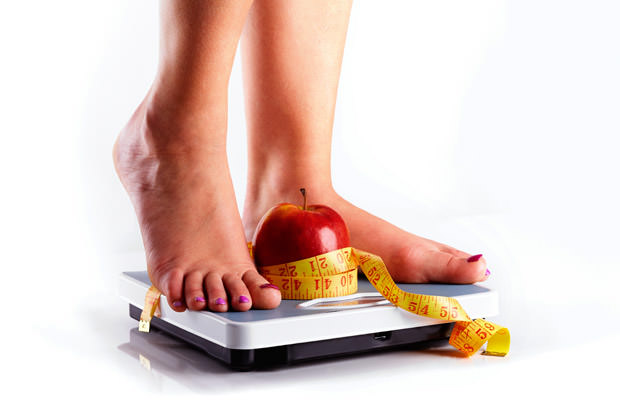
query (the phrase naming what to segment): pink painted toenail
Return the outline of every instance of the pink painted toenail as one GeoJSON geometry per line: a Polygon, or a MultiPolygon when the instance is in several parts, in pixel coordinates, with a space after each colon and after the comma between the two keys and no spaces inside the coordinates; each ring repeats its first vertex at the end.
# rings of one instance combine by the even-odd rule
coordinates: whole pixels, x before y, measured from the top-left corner
{"type": "Polygon", "coordinates": [[[215,300],[215,304],[218,305],[222,305],[226,304],[226,300],[225,300],[222,298],[218,298],[215,300]]]}
{"type": "Polygon", "coordinates": [[[467,262],[475,262],[479,260],[482,256],[482,254],[479,254],[471,256],[467,259],[467,262]]]}
{"type": "Polygon", "coordinates": [[[196,302],[205,302],[205,298],[201,296],[196,296],[195,299],[196,302]]]}
{"type": "Polygon", "coordinates": [[[279,287],[275,285],[270,283],[268,283],[261,285],[260,288],[271,288],[279,290],[279,287]]]}
{"type": "Polygon", "coordinates": [[[487,269],[486,268],[485,276],[489,277],[488,276],[490,275],[490,271],[487,269]]]}
{"type": "Polygon", "coordinates": [[[184,304],[180,301],[174,301],[173,304],[174,307],[182,307],[183,305],[184,304]]]}
{"type": "Polygon", "coordinates": [[[241,295],[239,298],[239,302],[242,303],[247,303],[251,301],[245,296],[241,295]]]}

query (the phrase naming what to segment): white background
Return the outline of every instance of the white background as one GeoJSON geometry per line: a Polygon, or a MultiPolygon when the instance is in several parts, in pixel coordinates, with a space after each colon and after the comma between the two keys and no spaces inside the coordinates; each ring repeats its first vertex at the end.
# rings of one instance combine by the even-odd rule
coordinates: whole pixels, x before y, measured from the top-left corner
{"type": "MultiPolygon", "coordinates": [[[[133,210],[113,171],[110,152],[115,136],[145,93],[156,71],[158,22],[155,1],[92,2],[7,2],[0,5],[0,191],[0,248],[3,300],[1,389],[3,404],[11,399],[45,408],[117,408],[149,398],[177,410],[270,407],[292,409],[293,401],[311,396],[345,408],[351,400],[378,408],[452,407],[464,400],[464,408],[569,406],[590,408],[610,403],[620,361],[615,345],[618,339],[619,233],[620,74],[620,3],[615,1],[477,0],[355,2],[353,9],[342,75],[333,145],[334,182],[340,192],[360,206],[415,233],[485,256],[493,275],[486,284],[500,291],[502,314],[494,320],[510,327],[514,346],[506,359],[477,356],[465,361],[447,350],[425,353],[401,352],[332,361],[267,372],[233,374],[181,345],[174,345],[194,363],[177,356],[155,357],[149,371],[138,362],[140,350],[127,345],[134,324],[115,292],[115,275],[121,270],[142,267],[140,238],[133,210]],[[167,392],[180,396],[160,399],[167,392]]],[[[230,89],[229,157],[239,202],[243,203],[246,152],[239,60],[233,70],[230,89]]]]}

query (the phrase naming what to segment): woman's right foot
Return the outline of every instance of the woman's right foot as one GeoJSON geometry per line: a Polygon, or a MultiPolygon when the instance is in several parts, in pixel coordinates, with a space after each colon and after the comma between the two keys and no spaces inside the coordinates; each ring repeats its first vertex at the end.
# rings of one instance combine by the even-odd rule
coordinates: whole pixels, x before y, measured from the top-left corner
{"type": "Polygon", "coordinates": [[[225,144],[225,114],[222,128],[211,127],[213,123],[222,124],[221,117],[192,116],[185,112],[180,115],[165,111],[153,111],[146,99],[136,111],[117,139],[113,152],[115,168],[133,204],[139,223],[145,248],[149,276],[154,285],[165,295],[171,308],[176,311],[209,309],[218,312],[231,310],[245,311],[254,308],[270,309],[278,306],[281,298],[279,291],[269,286],[268,281],[258,274],[248,252],[227,163],[225,144]]]}
{"type": "MultiPolygon", "coordinates": [[[[406,283],[446,283],[465,284],[486,280],[490,274],[484,258],[481,254],[469,254],[444,244],[414,235],[355,206],[338,195],[330,185],[314,185],[309,183],[321,175],[320,170],[308,170],[306,177],[293,178],[294,174],[289,169],[288,174],[273,174],[279,178],[272,180],[262,179],[263,184],[257,188],[249,187],[244,210],[244,222],[247,236],[252,233],[262,215],[273,205],[283,202],[300,203],[299,186],[305,186],[309,195],[309,203],[328,205],[339,213],[347,224],[350,234],[351,246],[380,256],[385,263],[394,281],[406,283]],[[312,187],[312,192],[307,190],[312,187]],[[292,178],[291,182],[286,181],[292,178]]],[[[293,157],[281,157],[274,160],[283,159],[296,159],[293,157]]],[[[267,171],[268,167],[262,167],[260,171],[267,171]]]]}

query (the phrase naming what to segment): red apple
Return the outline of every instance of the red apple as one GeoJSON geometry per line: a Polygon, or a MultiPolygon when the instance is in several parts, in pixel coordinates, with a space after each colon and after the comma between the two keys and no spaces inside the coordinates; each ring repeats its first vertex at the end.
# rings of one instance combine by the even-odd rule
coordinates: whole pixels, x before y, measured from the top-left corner
{"type": "Polygon", "coordinates": [[[326,253],[331,251],[350,246],[350,239],[348,230],[344,221],[340,215],[330,207],[322,205],[314,205],[306,206],[306,196],[305,191],[302,187],[301,191],[304,198],[304,205],[300,206],[288,203],[279,204],[271,208],[262,218],[258,224],[253,239],[253,253],[257,267],[282,264],[295,261],[326,253]]]}

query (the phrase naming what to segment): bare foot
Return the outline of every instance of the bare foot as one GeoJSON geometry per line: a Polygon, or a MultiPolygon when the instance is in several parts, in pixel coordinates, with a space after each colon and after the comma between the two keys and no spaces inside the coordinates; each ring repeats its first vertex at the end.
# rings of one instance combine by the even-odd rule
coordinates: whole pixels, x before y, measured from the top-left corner
{"type": "MultiPolygon", "coordinates": [[[[308,191],[308,203],[328,205],[337,211],[344,218],[350,232],[352,246],[378,255],[382,257],[395,281],[410,283],[421,283],[432,282],[465,284],[484,280],[489,276],[484,258],[478,254],[474,255],[463,252],[443,244],[411,234],[355,206],[338,195],[333,189],[323,187],[308,191]]],[[[280,202],[301,203],[298,188],[291,188],[291,191],[276,192],[275,190],[264,190],[256,197],[246,198],[243,219],[246,237],[251,237],[259,219],[270,207],[280,202]]]]}
{"type": "Polygon", "coordinates": [[[278,307],[280,300],[280,291],[265,285],[270,283],[257,273],[247,249],[228,168],[225,147],[225,127],[219,129],[201,125],[202,120],[189,115],[173,116],[169,113],[147,114],[147,104],[143,103],[120,134],[114,146],[113,154],[116,170],[133,203],[139,222],[146,252],[148,272],[153,283],[166,296],[169,306],[176,311],[209,309],[220,312],[232,309],[244,312],[252,307],[266,309],[278,307]]]}

